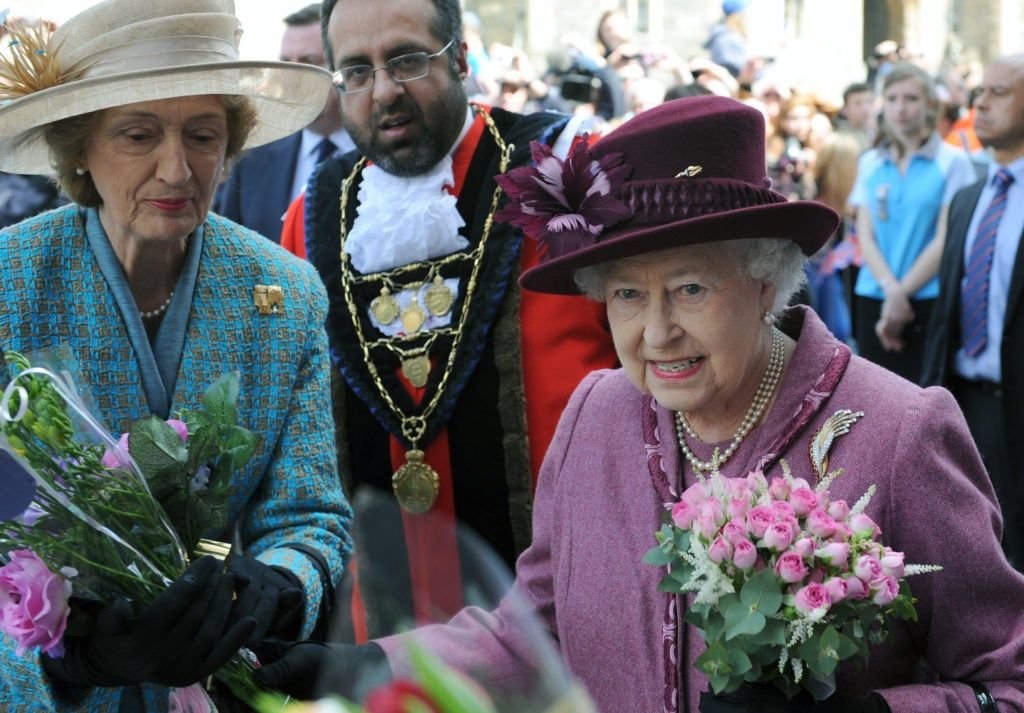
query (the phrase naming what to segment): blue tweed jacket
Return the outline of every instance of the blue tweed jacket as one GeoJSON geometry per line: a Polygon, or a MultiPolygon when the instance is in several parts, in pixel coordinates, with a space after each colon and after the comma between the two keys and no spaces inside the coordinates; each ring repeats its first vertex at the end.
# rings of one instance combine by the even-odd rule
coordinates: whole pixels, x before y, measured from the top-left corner
{"type": "MultiPolygon", "coordinates": [[[[323,593],[318,575],[308,556],[281,544],[295,542],[312,546],[323,554],[337,583],[350,553],[350,510],[338,479],[330,405],[330,379],[324,323],[328,301],[316,270],[249,230],[211,213],[206,224],[197,280],[171,410],[198,406],[207,386],[228,370],[240,371],[239,420],[262,438],[251,464],[237,475],[228,517],[238,524],[245,550],[266,563],[288,567],[303,581],[306,593],[305,635],[309,633],[323,593]],[[255,284],[282,286],[285,308],[277,315],[260,315],[252,302],[255,284]]],[[[0,348],[29,352],[66,346],[76,362],[81,388],[92,394],[100,419],[116,437],[133,420],[148,414],[135,353],[130,344],[123,319],[84,234],[78,206],[65,206],[0,232],[0,281],[6,295],[0,303],[0,348]]],[[[0,635],[0,711],[117,711],[121,689],[94,689],[71,701],[59,696],[48,683],[34,654],[18,659],[8,637],[0,635]]],[[[147,711],[167,710],[167,689],[144,686],[147,711]]]]}

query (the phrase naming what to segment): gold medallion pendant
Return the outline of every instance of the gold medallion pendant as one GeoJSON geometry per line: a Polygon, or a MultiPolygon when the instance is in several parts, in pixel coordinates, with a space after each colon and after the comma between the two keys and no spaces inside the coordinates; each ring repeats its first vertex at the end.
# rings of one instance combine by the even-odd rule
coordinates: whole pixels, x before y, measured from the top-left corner
{"type": "Polygon", "coordinates": [[[425,290],[424,299],[427,308],[431,314],[437,317],[441,317],[449,313],[454,303],[455,297],[454,293],[444,282],[439,274],[434,279],[432,284],[425,290]]]}
{"type": "Polygon", "coordinates": [[[389,289],[386,286],[381,288],[380,295],[372,300],[370,304],[370,311],[374,318],[382,325],[388,325],[396,319],[399,313],[399,307],[396,299],[391,294],[389,289]]]}
{"type": "Polygon", "coordinates": [[[431,368],[431,364],[429,359],[426,355],[421,355],[403,360],[401,364],[401,369],[403,374],[415,388],[423,388],[427,383],[431,368]]]}
{"type": "Polygon", "coordinates": [[[413,514],[422,514],[430,510],[436,501],[439,488],[439,476],[434,469],[423,461],[424,455],[420,450],[413,449],[406,452],[406,462],[392,475],[392,486],[399,504],[404,510],[413,514]]]}
{"type": "Polygon", "coordinates": [[[411,303],[401,312],[401,319],[404,331],[408,334],[415,334],[421,329],[425,322],[427,317],[426,313],[414,297],[411,303]]]}

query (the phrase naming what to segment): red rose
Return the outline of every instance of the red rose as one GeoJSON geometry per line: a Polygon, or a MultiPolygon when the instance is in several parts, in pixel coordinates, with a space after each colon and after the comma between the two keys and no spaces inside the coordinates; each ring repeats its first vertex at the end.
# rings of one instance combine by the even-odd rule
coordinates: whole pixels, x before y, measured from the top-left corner
{"type": "Polygon", "coordinates": [[[407,703],[414,701],[421,704],[434,713],[441,713],[422,687],[415,683],[405,680],[395,680],[389,684],[375,689],[367,698],[364,704],[367,713],[407,713],[407,703]]]}

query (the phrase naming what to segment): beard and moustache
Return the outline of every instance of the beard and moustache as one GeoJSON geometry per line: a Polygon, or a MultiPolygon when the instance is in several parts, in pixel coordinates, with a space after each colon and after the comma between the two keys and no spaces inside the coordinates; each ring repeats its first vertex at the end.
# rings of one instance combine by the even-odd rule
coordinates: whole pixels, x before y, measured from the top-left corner
{"type": "Polygon", "coordinates": [[[403,93],[388,107],[375,107],[370,118],[369,126],[362,126],[351,121],[343,112],[343,124],[361,153],[385,171],[393,175],[407,177],[420,175],[431,169],[446,155],[450,152],[465,123],[468,98],[457,74],[445,92],[433,98],[428,108],[429,117],[409,95],[403,93]],[[414,141],[387,145],[377,134],[376,129],[384,118],[393,114],[403,115],[408,121],[421,127],[422,135],[414,141]]]}

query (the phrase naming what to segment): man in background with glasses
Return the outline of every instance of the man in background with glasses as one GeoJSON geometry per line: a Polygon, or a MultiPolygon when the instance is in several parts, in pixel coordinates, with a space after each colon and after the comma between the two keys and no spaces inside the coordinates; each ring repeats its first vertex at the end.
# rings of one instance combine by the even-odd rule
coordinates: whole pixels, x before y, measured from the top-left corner
{"type": "MultiPolygon", "coordinates": [[[[325,108],[315,120],[301,131],[247,152],[233,169],[228,179],[217,192],[213,210],[260,233],[274,242],[280,242],[283,217],[290,203],[300,195],[313,168],[326,157],[354,149],[354,144],[343,127],[336,95],[332,93],[325,98],[325,108]]],[[[308,64],[324,68],[325,60],[320,35],[320,4],[314,3],[284,17],[285,30],[281,40],[280,61],[308,64]]]]}
{"type": "Polygon", "coordinates": [[[305,199],[292,203],[281,243],[317,266],[332,298],[328,326],[337,378],[335,409],[341,471],[350,495],[383,493],[389,506],[357,518],[363,535],[357,547],[359,592],[335,617],[352,621],[356,641],[393,632],[398,625],[445,619],[463,606],[463,576],[454,530],[456,520],[479,533],[510,567],[529,542],[534,479],[564,404],[579,380],[591,370],[615,364],[612,346],[600,307],[563,297],[519,292],[517,277],[537,260],[535,241],[492,219],[500,200],[493,176],[530,160],[530,140],[539,139],[564,155],[574,136],[562,136],[567,117],[552,113],[526,116],[469,104],[463,83],[468,71],[459,0],[324,0],[323,9],[324,50],[339,94],[344,124],[359,151],[323,162],[310,179],[305,199]]]}

